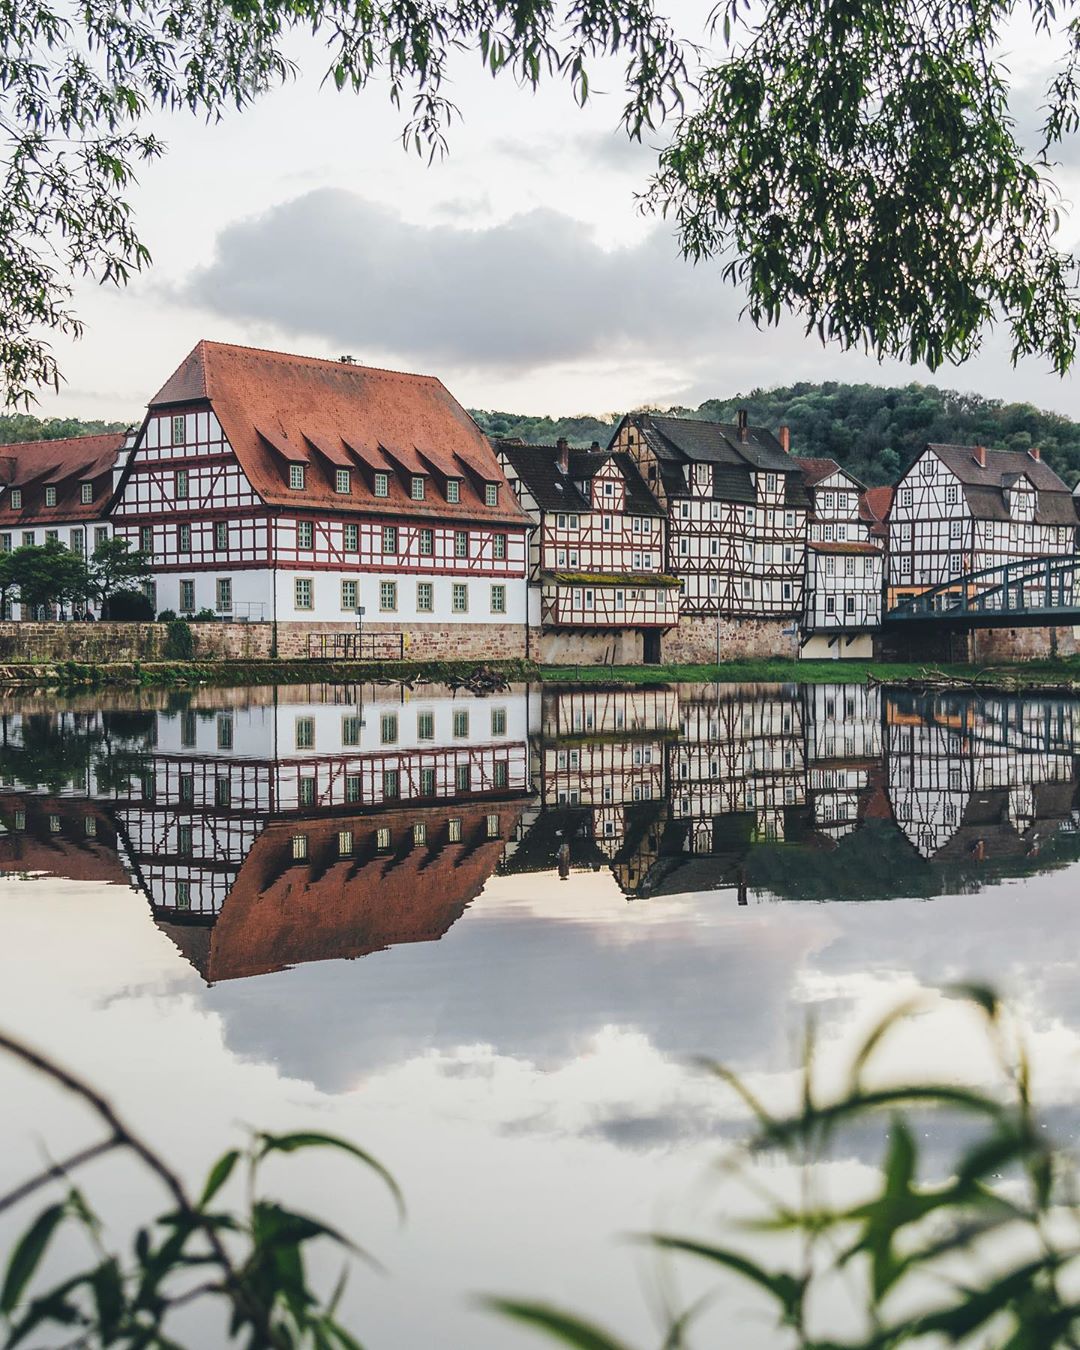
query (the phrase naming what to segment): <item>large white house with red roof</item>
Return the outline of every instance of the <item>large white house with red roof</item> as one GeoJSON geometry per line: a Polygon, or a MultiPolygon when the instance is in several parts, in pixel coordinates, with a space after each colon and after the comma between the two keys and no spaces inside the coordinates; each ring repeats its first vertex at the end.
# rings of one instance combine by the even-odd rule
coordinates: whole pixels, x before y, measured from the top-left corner
{"type": "MultiPolygon", "coordinates": [[[[0,446],[0,552],[8,553],[22,546],[39,546],[55,541],[83,556],[89,556],[97,545],[110,537],[108,512],[124,451],[125,433],[109,433],[82,437],[18,443],[0,446]]],[[[10,604],[8,617],[23,618],[20,605],[10,604]]]]}
{"type": "Polygon", "coordinates": [[[151,401],[120,480],[112,515],[115,534],[153,554],[156,608],[189,615],[208,609],[222,618],[349,630],[362,607],[365,631],[405,633],[411,655],[434,654],[450,633],[460,655],[520,655],[525,651],[528,518],[512,495],[489,441],[438,379],[205,341],[199,343],[151,401]]]}

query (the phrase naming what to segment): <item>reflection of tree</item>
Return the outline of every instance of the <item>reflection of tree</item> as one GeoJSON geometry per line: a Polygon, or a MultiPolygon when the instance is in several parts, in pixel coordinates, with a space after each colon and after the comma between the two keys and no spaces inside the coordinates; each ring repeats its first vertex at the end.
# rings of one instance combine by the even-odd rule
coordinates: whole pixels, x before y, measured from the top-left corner
{"type": "Polygon", "coordinates": [[[96,735],[87,728],[58,723],[50,714],[31,714],[20,719],[18,740],[12,740],[10,716],[5,715],[2,720],[2,735],[0,739],[0,775],[5,781],[10,779],[28,788],[43,788],[55,794],[70,786],[86,785],[88,771],[100,733],[96,735]]]}
{"type": "Polygon", "coordinates": [[[745,867],[748,886],[789,900],[820,901],[836,900],[859,901],[974,893],[989,881],[1044,872],[1080,859],[1080,834],[1057,833],[1048,837],[1037,852],[978,862],[975,858],[937,862],[922,857],[894,824],[870,820],[841,839],[835,849],[789,845],[765,844],[754,846],[747,855],[745,867]]]}
{"type": "Polygon", "coordinates": [[[10,715],[0,718],[0,778],[26,787],[58,793],[69,787],[89,787],[88,773],[92,765],[101,791],[109,794],[126,787],[131,778],[142,773],[153,738],[153,713],[105,714],[100,724],[96,721],[76,721],[47,714],[24,714],[14,724],[10,715]]]}

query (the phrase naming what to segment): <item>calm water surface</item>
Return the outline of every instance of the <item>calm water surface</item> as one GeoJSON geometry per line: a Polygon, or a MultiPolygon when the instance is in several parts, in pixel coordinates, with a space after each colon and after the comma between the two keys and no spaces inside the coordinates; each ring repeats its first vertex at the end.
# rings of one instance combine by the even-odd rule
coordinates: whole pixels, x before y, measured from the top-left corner
{"type": "MultiPolygon", "coordinates": [[[[662,1275],[617,1239],[655,1224],[711,1234],[727,1203],[708,1167],[743,1124],[737,1104],[689,1061],[703,1052],[734,1066],[766,1097],[785,1097],[808,1013],[820,1027],[826,1060],[899,996],[954,978],[988,978],[1014,994],[1030,1024],[1042,1099],[1071,1139],[1080,1059],[1078,705],[1053,699],[899,694],[841,685],[685,686],[619,691],[519,687],[484,699],[435,687],[337,685],[8,701],[0,709],[0,1023],[83,1071],[192,1178],[247,1127],[329,1129],[357,1139],[391,1167],[407,1193],[409,1218],[401,1228],[376,1184],[333,1159],[301,1158],[267,1174],[269,1188],[339,1224],[382,1258],[388,1275],[356,1274],[348,1294],[351,1321],[372,1348],[539,1345],[480,1311],[469,1297],[483,1291],[538,1296],[579,1309],[644,1343],[662,1275]]],[[[10,1064],[0,1063],[0,1188],[96,1136],[88,1114],[10,1064]]],[[[898,1066],[981,1072],[969,1025],[944,1005],[895,1048],[898,1066]]],[[[118,1231],[161,1200],[122,1160],[89,1169],[83,1182],[118,1231]]],[[[717,1315],[733,1346],[771,1345],[769,1329],[735,1301],[717,1315]]],[[[195,1322],[190,1343],[213,1347],[219,1333],[195,1322]]]]}

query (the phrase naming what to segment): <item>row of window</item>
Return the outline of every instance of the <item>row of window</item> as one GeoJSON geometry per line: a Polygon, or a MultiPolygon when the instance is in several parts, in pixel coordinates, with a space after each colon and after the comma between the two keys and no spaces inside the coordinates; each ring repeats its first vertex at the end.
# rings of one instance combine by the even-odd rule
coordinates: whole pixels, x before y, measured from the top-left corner
{"type": "MultiPolygon", "coordinates": [[[[298,577],[294,581],[294,603],[297,610],[309,611],[315,609],[315,583],[313,578],[298,577]]],[[[379,611],[385,613],[397,613],[399,606],[399,582],[382,580],[379,584],[379,611]]],[[[416,587],[416,612],[431,614],[435,612],[434,582],[417,582],[416,587]]],[[[340,606],[343,611],[356,611],[360,596],[359,581],[343,579],[340,583],[340,606]]],[[[470,587],[468,583],[452,583],[451,588],[451,613],[464,614],[470,612],[470,587]]],[[[491,584],[489,590],[489,610],[491,614],[507,614],[507,587],[503,584],[491,584]]]]}
{"type": "MultiPolygon", "coordinates": [[[[659,522],[646,517],[631,516],[631,532],[639,534],[649,534],[660,528],[659,522]]],[[[581,517],[574,513],[558,513],[555,517],[557,530],[577,531],[581,523],[581,517]]],[[[608,533],[614,529],[614,518],[610,515],[604,515],[602,519],[602,529],[608,533]]],[[[589,518],[586,517],[586,526],[589,518]]]]}
{"type": "MultiPolygon", "coordinates": [[[[765,564],[783,563],[795,565],[795,545],[762,544],[744,540],[742,547],[742,560],[746,563],[754,563],[756,551],[760,551],[760,563],[765,564]]],[[[679,541],[679,556],[688,558],[690,554],[690,538],[682,537],[679,541]]],[[[720,556],[720,540],[713,538],[710,540],[709,557],[716,557],[720,556]]]]}
{"type": "MultiPolygon", "coordinates": [[[[478,551],[474,537],[466,530],[454,530],[453,535],[453,557],[465,559],[476,555],[478,551]]],[[[386,525],[381,528],[381,551],[384,556],[394,556],[400,553],[400,531],[397,525],[386,525]]],[[[302,520],[296,523],[296,545],[298,550],[313,550],[315,546],[315,522],[302,520]]],[[[360,526],[354,523],[346,523],[343,527],[343,548],[345,552],[360,552],[360,526]]],[[[420,556],[434,556],[435,531],[427,527],[417,530],[417,551],[420,556]]],[[[214,526],[213,546],[215,551],[228,551],[230,545],[228,521],[215,521],[214,526]]],[[[190,553],[192,549],[192,526],[182,522],[178,527],[177,547],[180,553],[190,553]]],[[[497,531],[492,537],[492,555],[495,560],[506,560],[508,535],[497,531]]],[[[140,530],[140,549],[148,554],[154,552],[154,531],[152,526],[142,526],[140,530]]]]}
{"type": "MultiPolygon", "coordinates": [[[[851,578],[856,576],[858,559],[853,556],[848,556],[843,559],[843,576],[851,578]]],[[[865,578],[873,576],[875,558],[865,554],[862,558],[862,574],[865,578]]],[[[826,556],[825,561],[825,577],[834,577],[837,573],[837,559],[833,556],[826,556]]]]}
{"type": "MultiPolygon", "coordinates": [[[[568,550],[558,549],[556,553],[556,567],[560,569],[568,568],[572,570],[580,566],[580,554],[578,550],[568,550]]],[[[632,553],[632,567],[636,570],[651,570],[654,564],[654,555],[650,553],[632,553]]]]}
{"type": "MultiPolygon", "coordinates": [[[[305,750],[315,749],[315,717],[303,715],[295,719],[295,748],[305,750]]],[[[341,744],[346,747],[359,747],[364,723],[360,716],[352,714],[342,717],[341,744]]],[[[385,712],[380,715],[380,744],[395,745],[399,742],[400,716],[399,712],[385,712]]],[[[435,713],[430,711],[418,711],[416,724],[418,741],[435,741],[435,713]]],[[[467,739],[470,735],[470,711],[466,709],[454,709],[452,721],[454,739],[467,739]]],[[[490,730],[493,738],[507,735],[507,711],[505,707],[490,708],[490,730]]]]}
{"type": "MultiPolygon", "coordinates": [[[[410,499],[417,502],[427,500],[428,490],[427,476],[419,474],[410,474],[408,483],[410,499]]],[[[334,491],[340,495],[350,495],[353,487],[353,471],[348,468],[337,468],[334,477],[334,491]]],[[[374,471],[372,486],[375,498],[388,498],[390,489],[391,473],[384,471],[374,471]]],[[[302,491],[306,489],[306,465],[294,463],[289,468],[289,486],[291,490],[302,491]]],[[[453,477],[446,478],[444,497],[448,504],[460,503],[462,479],[453,477]]],[[[489,507],[497,507],[499,483],[492,481],[484,483],[484,504],[489,507]]],[[[183,497],[187,496],[187,478],[185,472],[183,497]]]]}
{"type": "MultiPolygon", "coordinates": [[[[776,528],[780,512],[763,510],[761,512],[761,523],[767,528],[776,528]]],[[[744,526],[753,527],[757,522],[758,515],[757,508],[750,506],[745,506],[742,513],[744,526]]],[[[792,510],[785,510],[782,515],[785,528],[792,528],[796,526],[797,514],[792,510]]],[[[679,518],[684,521],[691,520],[691,503],[684,501],[680,503],[679,518]]],[[[723,502],[713,501],[711,505],[711,518],[715,520],[720,518],[723,502]]]]}
{"type": "MultiPolygon", "coordinates": [[[[11,488],[9,494],[8,503],[11,510],[22,510],[24,503],[24,490],[20,488],[11,488]]],[[[58,503],[58,489],[54,484],[44,487],[42,500],[45,507],[56,507],[58,503]]],[[[92,481],[82,481],[80,485],[80,503],[86,505],[92,504],[94,499],[94,489],[92,481]]]]}
{"type": "MultiPolygon", "coordinates": [[[[291,853],[294,861],[306,861],[309,856],[309,839],[305,833],[297,832],[291,839],[291,853]]],[[[342,830],[337,833],[337,851],[340,858],[354,857],[355,840],[353,830],[342,830]]],[[[406,835],[406,842],[415,847],[424,847],[428,841],[428,830],[425,822],[415,822],[406,835]]],[[[388,854],[394,846],[391,827],[379,827],[375,833],[375,848],[377,853],[388,854]]],[[[462,841],[462,820],[458,818],[449,818],[446,823],[446,843],[458,843],[462,841]]],[[[500,821],[497,813],[491,813],[485,817],[485,832],[488,839],[500,838],[500,821]]]]}
{"type": "MultiPolygon", "coordinates": [[[[841,612],[846,616],[855,616],[858,611],[858,601],[860,596],[849,594],[839,597],[832,595],[825,595],[824,611],[827,616],[831,616],[841,612]],[[842,602],[838,610],[838,599],[842,602]]],[[[863,593],[862,597],[865,607],[867,618],[876,616],[878,597],[872,593],[863,593]]]]}
{"type": "MultiPolygon", "coordinates": [[[[80,555],[85,555],[86,545],[86,530],[82,527],[71,528],[69,535],[68,546],[71,551],[80,555]]],[[[11,553],[15,546],[14,535],[10,532],[2,532],[0,536],[0,553],[11,553]]],[[[105,526],[94,527],[93,538],[95,549],[109,540],[109,528],[105,526]]],[[[23,531],[20,536],[19,547],[32,547],[37,545],[37,531],[23,531]]],[[[46,529],[43,533],[44,544],[61,543],[58,529],[46,529]]]]}

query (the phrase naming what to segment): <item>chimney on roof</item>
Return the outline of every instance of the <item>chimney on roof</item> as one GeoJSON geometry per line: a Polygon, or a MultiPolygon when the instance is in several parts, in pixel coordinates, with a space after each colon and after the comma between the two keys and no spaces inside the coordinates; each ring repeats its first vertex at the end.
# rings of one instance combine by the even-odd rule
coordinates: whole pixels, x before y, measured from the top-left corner
{"type": "Polygon", "coordinates": [[[738,437],[741,442],[745,443],[748,439],[748,414],[746,408],[740,408],[737,413],[737,419],[738,437]]]}
{"type": "Polygon", "coordinates": [[[559,438],[556,444],[558,468],[564,475],[568,473],[569,463],[569,447],[566,438],[559,438]]]}
{"type": "Polygon", "coordinates": [[[975,446],[973,458],[980,468],[986,468],[986,449],[982,446],[975,446]]]}
{"type": "Polygon", "coordinates": [[[594,439],[591,443],[590,450],[593,452],[599,452],[600,448],[600,444],[599,441],[594,439]]]}
{"type": "Polygon", "coordinates": [[[1035,461],[1040,461],[1041,457],[1041,453],[1039,447],[1030,447],[1027,452],[1030,457],[1035,461]]]}
{"type": "Polygon", "coordinates": [[[788,425],[784,425],[779,428],[779,442],[784,453],[790,453],[790,429],[788,425]]]}

